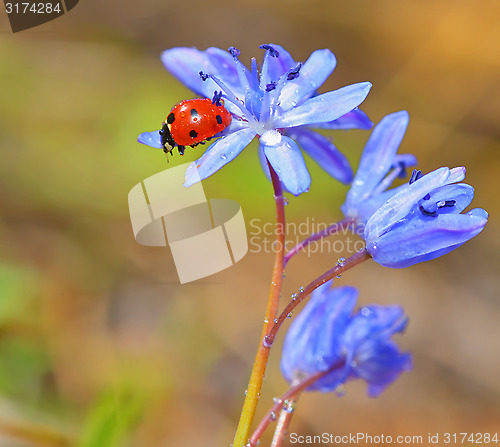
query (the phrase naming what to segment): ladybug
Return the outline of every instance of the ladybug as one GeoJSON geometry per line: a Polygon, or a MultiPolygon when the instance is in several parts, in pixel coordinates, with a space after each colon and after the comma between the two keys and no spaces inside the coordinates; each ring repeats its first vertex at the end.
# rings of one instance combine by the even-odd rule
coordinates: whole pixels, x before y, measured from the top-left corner
{"type": "Polygon", "coordinates": [[[222,92],[215,94],[213,99],[203,98],[184,100],[174,106],[165,120],[161,130],[159,131],[164,152],[171,154],[174,148],[177,146],[179,154],[183,155],[186,146],[194,147],[199,144],[204,144],[205,140],[209,140],[217,134],[227,128],[231,122],[232,118],[230,112],[226,110],[221,99],[222,92]]]}

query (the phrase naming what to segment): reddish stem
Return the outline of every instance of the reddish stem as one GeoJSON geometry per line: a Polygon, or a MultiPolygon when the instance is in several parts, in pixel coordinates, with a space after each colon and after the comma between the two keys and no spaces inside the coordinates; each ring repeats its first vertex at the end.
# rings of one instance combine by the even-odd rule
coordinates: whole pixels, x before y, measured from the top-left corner
{"type": "Polygon", "coordinates": [[[299,303],[317,288],[326,282],[335,277],[350,269],[371,257],[367,250],[363,249],[345,260],[342,264],[338,264],[334,267],[316,279],[298,293],[290,303],[286,307],[280,315],[275,321],[271,329],[263,339],[263,343],[266,347],[270,347],[272,344],[280,327],[287,317],[295,308],[299,303]]]}
{"type": "Polygon", "coordinates": [[[264,322],[259,345],[252,370],[242,411],[233,443],[233,447],[242,447],[246,445],[255,413],[260,393],[270,352],[270,348],[263,343],[265,337],[274,323],[278,310],[279,300],[283,278],[284,262],[283,264],[285,241],[285,217],[284,200],[281,182],[273,167],[268,163],[271,175],[273,185],[277,216],[276,239],[277,247],[268,301],[264,322]]]}
{"type": "Polygon", "coordinates": [[[330,367],[328,370],[316,373],[302,380],[298,383],[287,390],[279,399],[275,399],[275,403],[258,425],[256,429],[250,438],[246,447],[252,447],[256,446],[258,441],[270,423],[276,420],[277,413],[281,411],[286,404],[288,406],[283,410],[293,414],[293,404],[298,398],[301,392],[323,376],[345,365],[345,359],[342,359],[330,367]]]}

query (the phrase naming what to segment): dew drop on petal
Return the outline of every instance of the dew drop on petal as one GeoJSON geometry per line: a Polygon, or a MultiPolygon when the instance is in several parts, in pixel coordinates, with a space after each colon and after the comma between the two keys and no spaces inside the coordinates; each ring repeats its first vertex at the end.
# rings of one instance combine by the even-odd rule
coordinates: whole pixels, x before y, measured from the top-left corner
{"type": "Polygon", "coordinates": [[[371,316],[369,315],[373,312],[368,308],[365,307],[361,309],[360,313],[365,317],[371,316]]]}
{"type": "Polygon", "coordinates": [[[228,157],[224,154],[223,153],[220,157],[221,159],[226,160],[227,158],[228,157]]]}
{"type": "Polygon", "coordinates": [[[296,300],[297,296],[297,293],[295,293],[291,295],[291,299],[294,300],[296,300]]]}
{"type": "Polygon", "coordinates": [[[337,396],[341,397],[346,394],[344,393],[346,392],[344,384],[340,384],[335,388],[334,392],[337,396]]]}

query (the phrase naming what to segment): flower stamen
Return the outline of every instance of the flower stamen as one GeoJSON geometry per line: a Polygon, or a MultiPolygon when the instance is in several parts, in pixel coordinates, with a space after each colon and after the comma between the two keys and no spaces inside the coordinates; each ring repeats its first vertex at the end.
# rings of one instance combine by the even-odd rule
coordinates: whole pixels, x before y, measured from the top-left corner
{"type": "Polygon", "coordinates": [[[456,200],[442,200],[437,203],[437,207],[439,208],[452,207],[456,204],[456,200]]]}
{"type": "Polygon", "coordinates": [[[299,77],[299,73],[302,66],[302,63],[299,62],[296,67],[289,72],[287,76],[287,80],[291,81],[299,77]]]}
{"type": "Polygon", "coordinates": [[[423,176],[422,172],[419,170],[414,169],[409,180],[409,183],[410,185],[419,179],[423,176]]]}
{"type": "Polygon", "coordinates": [[[274,48],[270,45],[266,44],[263,44],[258,47],[267,51],[268,51],[270,56],[278,58],[279,56],[279,52],[274,48]]]}
{"type": "Polygon", "coordinates": [[[433,217],[437,217],[438,215],[437,211],[429,211],[425,210],[425,208],[421,205],[420,204],[419,209],[423,215],[433,217]]]}

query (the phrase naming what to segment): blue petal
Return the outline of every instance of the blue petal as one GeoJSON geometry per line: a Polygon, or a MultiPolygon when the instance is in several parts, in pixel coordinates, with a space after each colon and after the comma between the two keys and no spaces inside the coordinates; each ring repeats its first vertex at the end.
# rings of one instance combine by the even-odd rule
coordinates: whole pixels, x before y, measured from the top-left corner
{"type": "Polygon", "coordinates": [[[334,120],[344,115],[358,106],[367,96],[371,87],[370,82],[365,82],[347,86],[340,89],[313,97],[307,100],[302,104],[284,113],[276,119],[276,127],[281,127],[285,128],[303,125],[311,125],[316,123],[327,122],[334,120]]]}
{"type": "Polygon", "coordinates": [[[277,130],[271,130],[264,133],[260,138],[260,142],[267,158],[283,184],[288,191],[297,196],[308,190],[311,183],[311,178],[301,152],[298,146],[292,139],[282,135],[277,130]]]}
{"type": "Polygon", "coordinates": [[[272,81],[275,82],[284,74],[296,66],[296,63],[288,51],[279,45],[273,44],[268,44],[279,53],[278,57],[270,56],[269,51],[266,51],[264,58],[263,67],[260,85],[261,89],[265,90],[267,85],[272,81]]]}
{"type": "Polygon", "coordinates": [[[325,123],[318,123],[314,125],[314,127],[334,130],[341,129],[347,130],[348,129],[359,129],[368,130],[372,128],[373,124],[366,114],[366,113],[361,110],[357,108],[336,119],[325,123]]]}
{"type": "Polygon", "coordinates": [[[180,47],[167,50],[162,53],[161,59],[167,70],[181,82],[200,96],[211,98],[216,90],[220,90],[220,87],[210,78],[204,81],[200,78],[199,71],[209,74],[213,74],[223,81],[238,96],[243,94],[233,57],[227,52],[217,48],[210,48],[205,51],[201,51],[195,48],[189,48],[180,47]]]}
{"type": "Polygon", "coordinates": [[[460,182],[460,181],[464,180],[466,171],[465,167],[457,167],[450,169],[450,176],[447,182],[448,184],[460,182]]]}
{"type": "Polygon", "coordinates": [[[388,339],[394,334],[403,331],[407,324],[407,318],[402,307],[398,306],[387,306],[371,305],[363,308],[358,311],[350,324],[345,336],[345,343],[350,349],[354,350],[368,339],[378,338],[379,339],[388,339]]]}
{"type": "Polygon", "coordinates": [[[371,397],[376,397],[382,393],[390,384],[398,378],[401,373],[412,369],[412,359],[410,354],[406,353],[400,353],[397,345],[393,342],[387,342],[381,343],[373,342],[367,344],[364,350],[360,351],[356,359],[355,375],[360,378],[364,379],[368,384],[368,395],[371,397]]]}
{"type": "Polygon", "coordinates": [[[396,154],[394,158],[393,165],[394,166],[401,164],[406,168],[413,166],[416,166],[418,163],[416,156],[412,154],[396,154]]]}
{"type": "Polygon", "coordinates": [[[430,203],[435,204],[441,201],[454,200],[455,204],[451,207],[441,208],[440,213],[460,213],[471,204],[474,194],[474,189],[472,186],[465,184],[456,184],[454,185],[446,185],[435,190],[430,194],[430,199],[421,201],[421,204],[425,207],[426,203],[430,203]]]}
{"type": "Polygon", "coordinates": [[[487,222],[487,213],[481,209],[477,209],[465,214],[440,214],[436,217],[421,216],[402,223],[377,239],[367,243],[367,249],[377,263],[387,267],[398,268],[407,267],[419,262],[430,260],[448,253],[481,232],[487,222]]]}
{"type": "Polygon", "coordinates": [[[213,143],[201,157],[190,165],[186,170],[184,187],[188,187],[197,182],[206,179],[235,158],[252,140],[256,134],[253,130],[247,128],[235,132],[220,139],[213,143]]]}
{"type": "Polygon", "coordinates": [[[271,176],[266,156],[264,152],[263,146],[259,144],[258,154],[259,156],[259,161],[264,172],[264,173],[269,181],[272,181],[271,176]]]}
{"type": "Polygon", "coordinates": [[[291,129],[286,133],[297,142],[301,148],[311,156],[327,173],[340,182],[347,184],[352,181],[353,174],[352,169],[347,158],[336,147],[328,138],[314,131],[301,127],[291,129]]]}
{"type": "Polygon", "coordinates": [[[363,151],[357,171],[352,185],[346,196],[346,201],[347,207],[352,207],[368,199],[379,184],[387,174],[393,164],[396,153],[404,136],[409,120],[409,115],[405,110],[388,115],[381,120],[374,129],[363,151]]]}
{"type": "Polygon", "coordinates": [[[333,53],[327,49],[314,51],[309,58],[303,65],[300,70],[298,78],[287,82],[281,91],[279,99],[282,110],[286,111],[291,109],[313,95],[314,92],[323,84],[333,71],[336,65],[336,59],[333,53]]]}
{"type": "Polygon", "coordinates": [[[163,149],[163,146],[161,142],[161,138],[158,130],[150,132],[145,132],[141,133],[138,137],[138,142],[149,146],[155,148],[163,149]]]}
{"type": "Polygon", "coordinates": [[[407,216],[416,203],[426,195],[435,189],[446,184],[450,174],[450,168],[442,167],[424,176],[410,185],[407,185],[395,194],[371,216],[366,224],[364,236],[367,243],[377,238],[397,222],[407,216]]]}
{"type": "Polygon", "coordinates": [[[366,224],[366,223],[374,213],[394,195],[398,192],[407,187],[407,183],[375,195],[367,200],[356,204],[354,208],[348,208],[346,202],[341,206],[341,210],[346,217],[352,217],[356,219],[359,224],[366,224]]]}
{"type": "MultiPolygon", "coordinates": [[[[357,298],[357,289],[348,286],[329,289],[329,282],[314,292],[301,313],[295,318],[286,335],[283,347],[283,352],[280,366],[283,374],[289,382],[293,382],[297,377],[327,370],[342,357],[341,345],[342,335],[346,329],[357,298]]],[[[332,391],[337,386],[342,375],[338,371],[334,371],[313,384],[308,390],[332,391]]]]}

